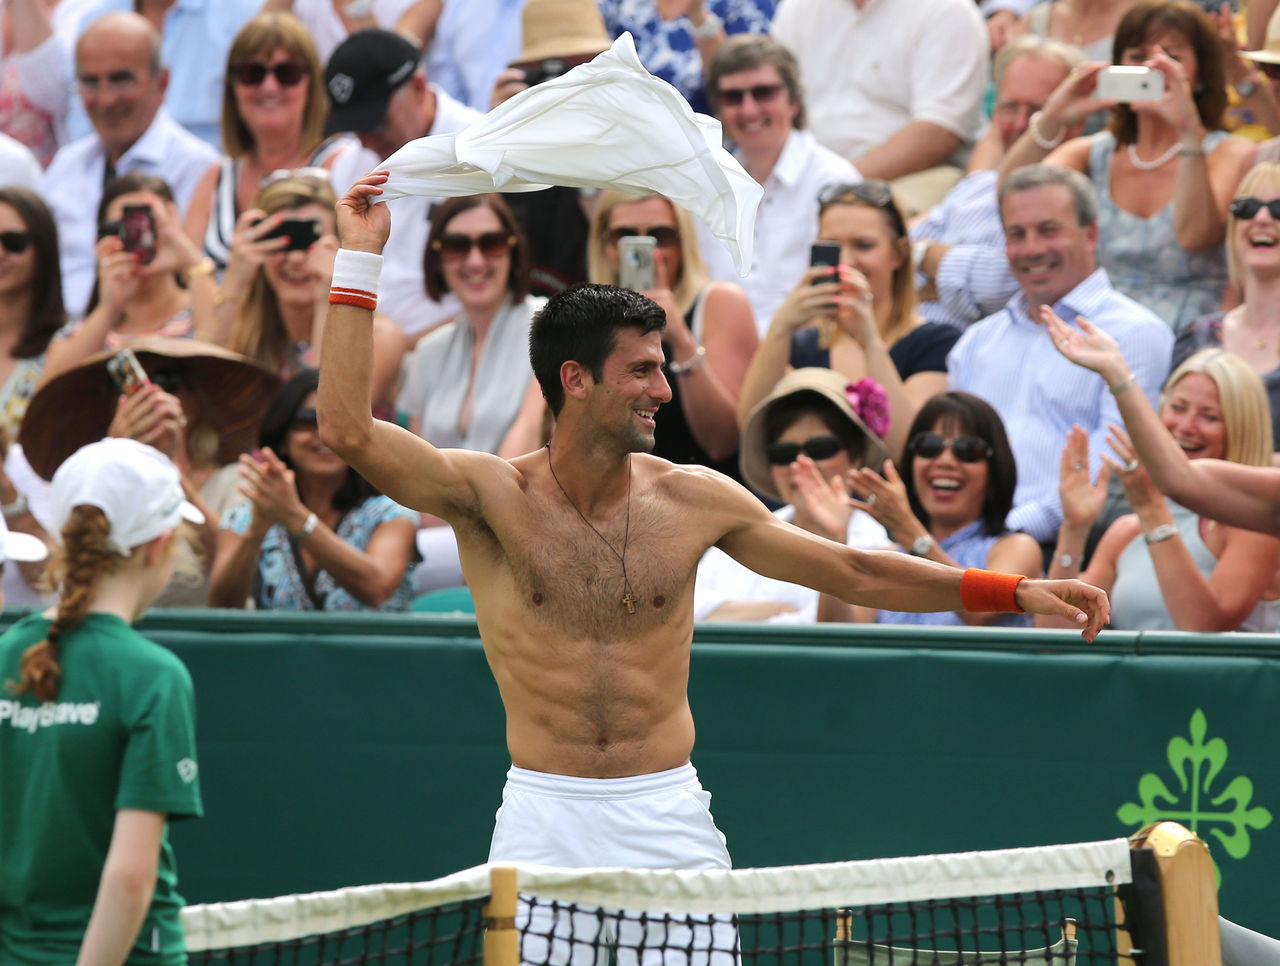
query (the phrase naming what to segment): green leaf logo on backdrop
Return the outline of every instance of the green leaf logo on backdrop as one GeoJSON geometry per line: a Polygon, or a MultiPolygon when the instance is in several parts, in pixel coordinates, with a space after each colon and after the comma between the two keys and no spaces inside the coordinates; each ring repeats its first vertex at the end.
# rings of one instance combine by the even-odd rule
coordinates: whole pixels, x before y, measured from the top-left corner
{"type": "MultiPolygon", "coordinates": [[[[1244,859],[1251,850],[1250,829],[1261,830],[1270,825],[1273,816],[1266,808],[1250,805],[1254,790],[1252,780],[1238,775],[1216,793],[1213,786],[1227,762],[1228,746],[1222,738],[1214,738],[1206,743],[1207,718],[1198,707],[1189,721],[1190,741],[1180,736],[1170,739],[1167,748],[1167,758],[1181,789],[1176,796],[1156,773],[1147,772],[1138,781],[1138,794],[1142,803],[1127,802],[1118,809],[1117,816],[1122,823],[1139,828],[1164,819],[1180,822],[1205,839],[1202,827],[1217,840],[1231,859],[1244,859]]],[[[1220,885],[1221,873],[1215,858],[1215,867],[1220,885]]]]}

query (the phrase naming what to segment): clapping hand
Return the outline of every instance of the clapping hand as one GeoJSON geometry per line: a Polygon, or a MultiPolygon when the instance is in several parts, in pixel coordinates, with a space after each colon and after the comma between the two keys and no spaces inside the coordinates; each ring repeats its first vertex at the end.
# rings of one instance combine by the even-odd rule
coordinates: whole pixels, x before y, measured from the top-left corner
{"type": "Polygon", "coordinates": [[[240,455],[240,482],[237,487],[238,491],[253,503],[253,519],[250,529],[260,537],[274,524],[281,524],[291,534],[301,528],[309,513],[302,503],[297,491],[294,472],[269,448],[265,447],[253,453],[240,455]]]}
{"type": "Polygon", "coordinates": [[[797,491],[797,519],[803,518],[813,522],[821,536],[840,543],[846,543],[849,522],[853,510],[844,479],[838,476],[825,479],[816,464],[808,455],[802,454],[788,468],[797,491]]]}
{"type": "Polygon", "coordinates": [[[917,539],[929,533],[916,517],[911,508],[905,485],[892,460],[885,459],[882,469],[883,476],[871,469],[864,467],[850,471],[848,481],[852,492],[863,494],[862,499],[852,498],[852,507],[865,511],[882,525],[896,543],[907,548],[917,539]]]}
{"type": "Polygon", "coordinates": [[[1130,505],[1136,511],[1155,504],[1164,499],[1138,458],[1129,435],[1119,426],[1112,423],[1109,427],[1108,442],[1119,458],[1118,460],[1107,454],[1103,454],[1102,459],[1115,472],[1122,483],[1130,505]]]}
{"type": "Polygon", "coordinates": [[[1106,499],[1108,482],[1111,470],[1105,456],[1096,481],[1091,483],[1089,465],[1089,437],[1087,432],[1077,424],[1069,430],[1061,455],[1059,489],[1064,524],[1075,527],[1089,527],[1100,517],[1106,499]]]}

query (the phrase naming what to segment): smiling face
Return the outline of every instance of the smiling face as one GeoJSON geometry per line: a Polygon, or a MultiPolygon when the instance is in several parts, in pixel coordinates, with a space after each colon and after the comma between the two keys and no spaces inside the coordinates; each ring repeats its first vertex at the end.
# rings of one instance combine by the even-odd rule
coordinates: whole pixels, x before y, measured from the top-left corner
{"type": "Polygon", "coordinates": [[[1001,212],[1006,238],[1006,251],[1010,266],[1033,311],[1039,305],[1056,303],[1096,270],[1097,225],[1084,227],[1079,224],[1070,189],[1063,185],[1046,185],[1007,194],[1001,212]]]}
{"type": "Polygon", "coordinates": [[[25,250],[19,253],[12,252],[0,245],[0,298],[19,297],[27,292],[35,275],[36,261],[36,252],[27,227],[16,209],[5,203],[0,203],[0,233],[14,233],[14,240],[25,234],[27,241],[25,250]]]}
{"type": "Polygon", "coordinates": [[[315,413],[317,394],[313,392],[305,396],[285,437],[285,453],[290,464],[298,476],[306,478],[342,478],[347,474],[347,465],[339,455],[323,444],[315,422],[315,413]]]}
{"type": "MultiPolygon", "coordinates": [[[[265,259],[262,269],[281,306],[310,307],[314,305],[318,277],[309,262],[310,249],[269,254],[265,259]]],[[[332,235],[335,231],[334,215],[332,210],[315,202],[295,208],[282,209],[278,212],[287,219],[319,219],[321,235],[332,235]]]]}
{"type": "Polygon", "coordinates": [[[1221,459],[1225,457],[1227,441],[1219,391],[1213,380],[1203,373],[1191,372],[1184,375],[1169,392],[1160,414],[1162,422],[1189,458],[1194,459],[1204,458],[1221,459]]]}
{"type": "Polygon", "coordinates": [[[776,158],[785,144],[799,111],[799,105],[793,101],[777,68],[772,64],[762,64],[753,68],[725,75],[719,79],[720,116],[725,132],[747,157],[776,158]],[[741,101],[735,104],[728,103],[740,97],[741,101]]]}
{"type": "Polygon", "coordinates": [[[671,391],[661,368],[663,360],[660,331],[642,334],[636,327],[618,329],[615,347],[602,364],[601,378],[589,389],[589,416],[603,434],[618,437],[625,452],[650,452],[654,446],[655,417],[659,406],[670,401],[671,391]]]}
{"type": "MultiPolygon", "coordinates": [[[[1280,270],[1280,221],[1263,205],[1252,219],[1233,216],[1232,234],[1231,238],[1235,267],[1254,277],[1275,276],[1280,270]]],[[[1247,196],[1266,202],[1280,199],[1280,183],[1261,179],[1247,192],[1247,196]]]]}
{"type": "Polygon", "coordinates": [[[901,239],[896,239],[881,211],[868,205],[839,203],[830,205],[821,214],[819,240],[835,242],[841,245],[841,263],[856,269],[867,278],[874,301],[878,303],[892,298],[894,271],[903,265],[907,256],[901,239]]]}
{"type": "Polygon", "coordinates": [[[274,68],[280,65],[296,65],[301,67],[301,79],[295,84],[282,84],[273,71],[268,70],[260,84],[252,85],[233,79],[232,84],[237,112],[255,139],[277,132],[296,132],[301,130],[310,92],[310,78],[298,59],[284,50],[278,49],[251,57],[245,62],[274,68]]]}
{"type": "Polygon", "coordinates": [[[509,246],[486,254],[476,242],[484,236],[507,235],[507,230],[495,212],[485,204],[461,212],[450,220],[442,232],[442,239],[458,236],[468,239],[471,243],[465,255],[455,255],[444,251],[441,256],[440,267],[446,287],[457,296],[465,309],[472,312],[492,312],[499,307],[508,295],[512,253],[509,246]]]}
{"type": "Polygon", "coordinates": [[[679,282],[682,262],[677,222],[671,204],[662,197],[651,197],[632,202],[626,202],[616,205],[610,213],[606,225],[605,251],[616,279],[619,261],[618,248],[611,235],[616,229],[624,228],[642,235],[656,228],[664,228],[676,234],[667,236],[675,239],[673,243],[656,245],[654,257],[660,285],[664,270],[668,287],[674,288],[679,282]]]}
{"type": "Polygon", "coordinates": [[[1002,74],[992,118],[999,131],[1003,147],[1007,150],[1027,129],[1030,116],[1041,109],[1052,93],[1068,74],[1068,66],[1058,57],[1029,54],[1018,57],[1009,63],[1002,74]]]}
{"type": "MultiPolygon", "coordinates": [[[[914,485],[919,503],[930,517],[931,529],[950,533],[980,518],[987,494],[989,463],[986,458],[977,462],[963,462],[957,459],[950,445],[934,458],[925,458],[917,453],[913,459],[912,472],[914,485]]],[[[930,431],[950,442],[961,436],[973,435],[961,428],[956,420],[943,417],[936,422],[930,431]]]]}
{"type": "Polygon", "coordinates": [[[167,83],[167,72],[152,73],[152,49],[145,21],[130,15],[109,15],[91,26],[81,37],[76,50],[76,73],[78,88],[87,113],[110,158],[116,159],[138,140],[151,124],[163,100],[167,83]]]}
{"type": "MultiPolygon", "coordinates": [[[[771,442],[802,444],[816,437],[828,437],[833,435],[826,422],[816,413],[809,412],[801,415],[771,442]]],[[[791,465],[771,465],[770,470],[775,487],[783,502],[789,505],[796,505],[798,493],[792,477],[791,465]]],[[[847,450],[842,447],[832,457],[814,462],[825,480],[834,477],[845,478],[850,469],[854,467],[847,450]]]]}

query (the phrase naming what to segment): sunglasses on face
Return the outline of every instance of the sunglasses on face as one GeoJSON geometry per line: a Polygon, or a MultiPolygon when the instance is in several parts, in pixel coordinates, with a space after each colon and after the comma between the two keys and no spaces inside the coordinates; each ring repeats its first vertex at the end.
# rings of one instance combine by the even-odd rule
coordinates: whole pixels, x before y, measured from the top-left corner
{"type": "Polygon", "coordinates": [[[318,424],[317,412],[315,408],[309,407],[298,410],[293,419],[291,425],[291,429],[302,430],[313,430],[317,428],[318,424]]]}
{"type": "Polygon", "coordinates": [[[668,249],[678,247],[680,242],[680,234],[677,228],[666,226],[655,226],[642,232],[638,228],[631,226],[619,226],[607,230],[606,238],[612,245],[617,246],[622,238],[630,236],[650,237],[654,239],[657,247],[668,249]]]}
{"type": "Polygon", "coordinates": [[[1267,209],[1272,219],[1280,221],[1280,198],[1267,201],[1250,196],[1236,198],[1232,201],[1229,209],[1232,216],[1242,220],[1253,220],[1263,208],[1267,209]]]}
{"type": "Polygon", "coordinates": [[[756,103],[763,104],[772,101],[778,97],[784,89],[784,85],[775,83],[758,85],[744,88],[722,88],[717,91],[722,106],[735,107],[741,106],[745,98],[748,93],[756,103]]]}
{"type": "Polygon", "coordinates": [[[832,435],[818,435],[800,443],[778,441],[766,446],[766,457],[772,466],[788,466],[795,462],[802,452],[816,462],[832,458],[843,450],[843,445],[837,437],[832,435]]]}
{"type": "Polygon", "coordinates": [[[31,236],[29,232],[21,231],[2,231],[0,235],[0,246],[5,251],[12,254],[19,254],[25,251],[31,243],[31,236]]]}
{"type": "Polygon", "coordinates": [[[514,245],[516,241],[515,237],[506,232],[484,232],[474,237],[459,233],[444,234],[432,243],[433,248],[447,258],[466,258],[473,248],[478,248],[483,256],[492,258],[508,252],[514,245]]]}
{"type": "Polygon", "coordinates": [[[163,391],[167,393],[172,394],[187,387],[187,381],[183,370],[167,370],[147,374],[150,381],[163,391]]]}
{"type": "Polygon", "coordinates": [[[961,436],[949,441],[937,433],[925,433],[917,435],[910,440],[909,447],[915,455],[925,459],[934,459],[941,455],[946,449],[950,449],[953,455],[959,462],[974,463],[988,459],[992,454],[991,447],[981,438],[970,436],[961,436]]]}
{"type": "Polygon", "coordinates": [[[257,61],[247,61],[234,66],[231,71],[236,82],[244,86],[253,87],[260,86],[269,74],[273,75],[280,86],[289,87],[299,84],[308,74],[304,65],[294,61],[285,61],[272,65],[257,61]]]}

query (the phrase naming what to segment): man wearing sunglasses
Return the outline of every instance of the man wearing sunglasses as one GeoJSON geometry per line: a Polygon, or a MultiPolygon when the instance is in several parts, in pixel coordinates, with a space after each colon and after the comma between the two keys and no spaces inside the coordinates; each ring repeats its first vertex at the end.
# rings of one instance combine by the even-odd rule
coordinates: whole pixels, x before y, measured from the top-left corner
{"type": "Polygon", "coordinates": [[[739,161],[764,190],[755,221],[753,259],[748,276],[739,278],[726,247],[699,221],[699,247],[712,277],[741,285],[749,299],[762,338],[775,311],[808,267],[811,244],[818,239],[819,192],[827,184],[861,180],[850,162],[819,144],[807,128],[797,60],[784,46],[769,36],[738,34],[722,42],[711,60],[707,83],[709,98],[739,161]]]}
{"type": "Polygon", "coordinates": [[[214,149],[175,122],[163,107],[169,74],[161,63],[161,39],[150,23],[137,13],[110,13],[95,21],[80,38],[75,55],[77,85],[94,129],[93,133],[60,149],[44,174],[43,194],[58,223],[64,296],[68,311],[74,318],[83,315],[96,275],[97,211],[105,183],[115,177],[137,171],[161,176],[171,188],[180,214],[185,214],[198,181],[218,157],[214,149]]]}
{"type": "MultiPolygon", "coordinates": [[[[364,149],[344,151],[333,164],[333,184],[340,193],[406,143],[421,137],[460,132],[481,115],[430,83],[421,64],[421,51],[403,35],[377,27],[351,33],[333,52],[326,67],[325,78],[330,107],[324,134],[351,132],[358,136],[364,149]]],[[[423,258],[430,227],[431,210],[440,198],[409,197],[396,200],[395,236],[389,246],[383,277],[381,311],[399,324],[409,336],[421,335],[462,311],[456,297],[447,293],[437,302],[426,294],[423,258]]]]}

